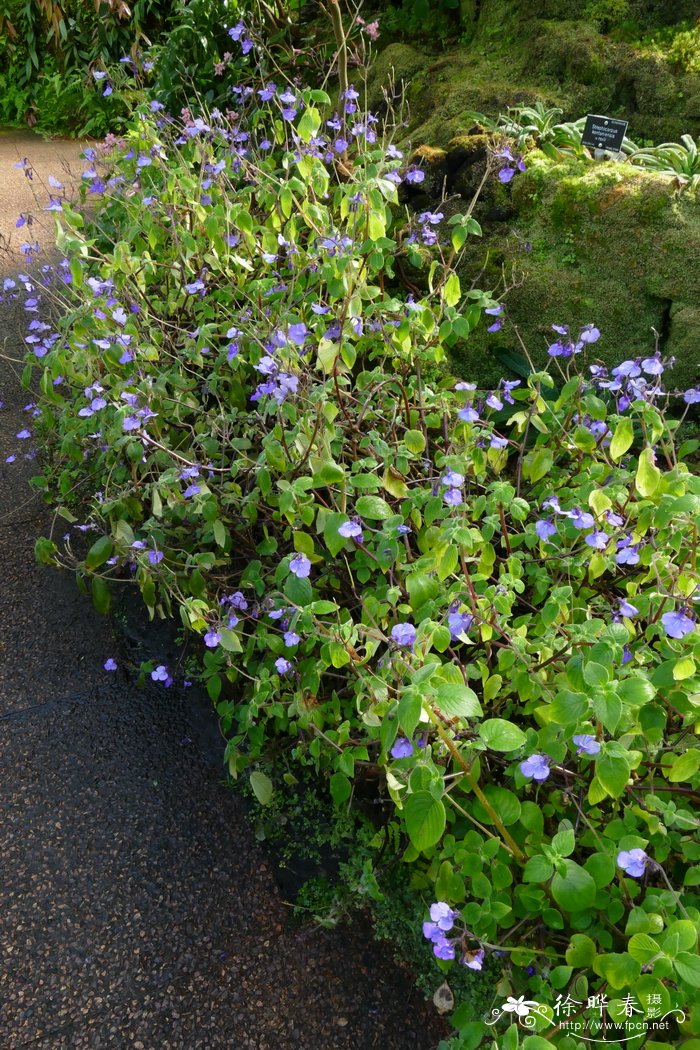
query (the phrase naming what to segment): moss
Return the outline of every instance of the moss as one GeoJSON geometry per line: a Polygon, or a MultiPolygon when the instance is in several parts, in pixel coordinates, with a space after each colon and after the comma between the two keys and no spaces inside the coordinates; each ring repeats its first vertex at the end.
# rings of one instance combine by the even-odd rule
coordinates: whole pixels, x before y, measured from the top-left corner
{"type": "MultiPolygon", "coordinates": [[[[652,328],[661,334],[663,351],[678,357],[673,380],[686,387],[697,383],[700,372],[700,346],[697,339],[700,311],[697,305],[697,275],[700,259],[700,191],[674,192],[671,180],[636,170],[629,165],[608,163],[591,166],[575,160],[553,164],[537,153],[530,160],[529,171],[513,184],[512,201],[517,213],[515,225],[505,233],[494,227],[486,230],[486,249],[504,269],[507,281],[513,285],[506,297],[510,314],[538,365],[546,363],[552,323],[578,325],[595,322],[603,334],[591,357],[611,365],[653,349],[655,337],[652,328]]],[[[494,350],[516,348],[506,328],[494,338],[483,327],[474,332],[461,359],[471,377],[485,360],[491,370],[494,350]]],[[[478,274],[482,259],[475,256],[466,266],[468,278],[478,274]]]]}

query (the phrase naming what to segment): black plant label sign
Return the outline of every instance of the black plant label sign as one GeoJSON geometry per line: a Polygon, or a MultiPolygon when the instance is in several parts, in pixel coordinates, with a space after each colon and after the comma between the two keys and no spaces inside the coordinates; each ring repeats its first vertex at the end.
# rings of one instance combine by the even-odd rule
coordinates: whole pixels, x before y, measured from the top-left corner
{"type": "Polygon", "coordinates": [[[629,122],[603,116],[588,114],[582,136],[582,144],[589,147],[616,152],[620,151],[628,126],[629,122]]]}

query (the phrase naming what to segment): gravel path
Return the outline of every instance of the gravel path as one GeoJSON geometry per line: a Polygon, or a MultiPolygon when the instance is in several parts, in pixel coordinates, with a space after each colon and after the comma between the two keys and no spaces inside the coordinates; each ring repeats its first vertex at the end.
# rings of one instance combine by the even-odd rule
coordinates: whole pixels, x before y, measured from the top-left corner
{"type": "MultiPolygon", "coordinates": [[[[240,803],[222,786],[220,769],[209,762],[203,713],[188,695],[154,688],[140,691],[125,676],[105,674],[101,664],[118,649],[111,627],[79,595],[71,576],[34,565],[33,540],[46,529],[46,510],[26,485],[35,468],[15,434],[29,421],[23,406],[29,399],[16,380],[20,366],[2,358],[0,368],[0,570],[0,953],[0,1048],[47,1050],[288,1050],[429,1050],[439,1039],[439,1022],[413,989],[410,978],[390,964],[362,928],[332,932],[291,929],[271,873],[243,818],[240,803]]],[[[32,134],[0,133],[0,236],[17,244],[42,235],[14,228],[18,212],[33,210],[32,185],[13,164],[26,154],[39,174],[61,176],[63,159],[81,171],[77,147],[70,143],[44,143],[32,134]]],[[[0,305],[0,351],[8,358],[21,358],[21,311],[0,305]]],[[[0,253],[0,278],[22,269],[22,256],[0,253]]]]}

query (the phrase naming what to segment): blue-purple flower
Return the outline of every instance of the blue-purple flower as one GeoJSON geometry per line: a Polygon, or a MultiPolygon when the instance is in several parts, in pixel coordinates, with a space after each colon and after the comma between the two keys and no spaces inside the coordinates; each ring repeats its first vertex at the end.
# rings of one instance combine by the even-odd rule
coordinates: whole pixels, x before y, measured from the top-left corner
{"type": "Polygon", "coordinates": [[[391,631],[391,638],[394,643],[400,646],[408,648],[412,648],[415,642],[417,633],[415,626],[408,622],[395,624],[391,631]]]}
{"type": "Polygon", "coordinates": [[[692,631],[695,626],[695,620],[686,614],[685,609],[680,609],[666,613],[660,618],[665,631],[668,636],[677,639],[681,639],[692,631]]]}
{"type": "Polygon", "coordinates": [[[573,736],[573,741],[576,746],[577,754],[597,755],[600,751],[601,745],[592,734],[578,734],[573,736]]]}
{"type": "Polygon", "coordinates": [[[391,756],[396,759],[401,759],[409,757],[414,753],[414,748],[412,742],[405,737],[398,737],[391,749],[391,756]]]}
{"type": "Polygon", "coordinates": [[[535,754],[521,762],[519,767],[521,772],[525,777],[539,782],[544,780],[550,775],[550,760],[547,755],[535,754]]]}
{"type": "Polygon", "coordinates": [[[293,558],[292,558],[289,564],[290,571],[299,578],[305,578],[309,577],[311,568],[311,561],[303,554],[298,554],[293,558]]]}
{"type": "Polygon", "coordinates": [[[644,875],[645,869],[650,860],[648,856],[641,848],[635,848],[628,851],[619,851],[617,858],[617,865],[630,876],[636,878],[640,878],[644,875]]]}
{"type": "Polygon", "coordinates": [[[352,538],[361,543],[363,540],[363,533],[362,528],[358,521],[348,520],[340,525],[338,528],[338,533],[345,538],[352,538]]]}

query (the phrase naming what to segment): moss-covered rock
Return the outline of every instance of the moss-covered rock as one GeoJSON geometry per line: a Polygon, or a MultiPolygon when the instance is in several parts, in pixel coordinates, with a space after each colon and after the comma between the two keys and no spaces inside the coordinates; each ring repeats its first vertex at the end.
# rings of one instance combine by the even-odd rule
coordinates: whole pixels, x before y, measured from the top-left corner
{"type": "MultiPolygon", "coordinates": [[[[609,364],[653,350],[657,332],[663,352],[677,357],[673,380],[684,388],[700,380],[700,308],[698,304],[700,261],[700,191],[678,190],[672,179],[638,171],[628,164],[604,163],[595,165],[575,160],[553,163],[537,153],[529,158],[528,171],[513,182],[512,198],[517,218],[505,233],[495,226],[486,230],[487,282],[495,286],[503,273],[510,289],[505,296],[509,312],[536,364],[545,364],[552,323],[576,326],[594,322],[604,336],[591,350],[590,360],[600,359],[609,364]]],[[[518,348],[507,328],[492,336],[483,327],[475,331],[460,356],[460,367],[465,375],[480,375],[485,362],[491,375],[500,354],[518,348]]],[[[473,257],[466,266],[469,278],[484,265],[484,255],[473,257]]]]}

